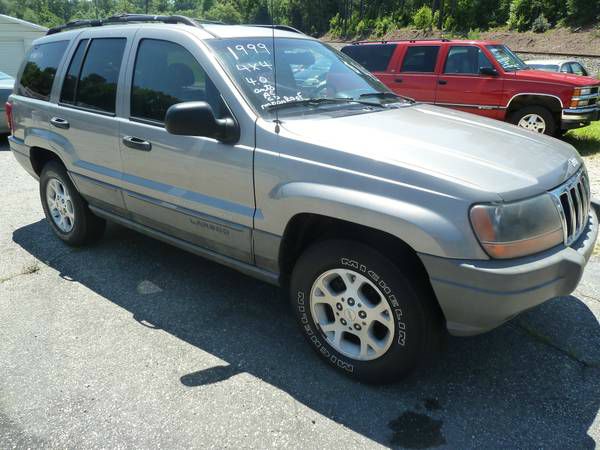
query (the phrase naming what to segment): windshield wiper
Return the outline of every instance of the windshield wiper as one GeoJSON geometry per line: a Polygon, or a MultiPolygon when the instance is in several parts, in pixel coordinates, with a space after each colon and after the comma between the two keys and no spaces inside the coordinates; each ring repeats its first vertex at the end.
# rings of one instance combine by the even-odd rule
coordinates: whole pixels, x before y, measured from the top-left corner
{"type": "Polygon", "coordinates": [[[410,98],[399,95],[392,92],[372,92],[370,93],[366,93],[359,95],[359,98],[375,97],[383,99],[385,98],[389,98],[400,99],[410,102],[414,102],[414,100],[410,98]]]}
{"type": "Polygon", "coordinates": [[[355,103],[370,106],[382,107],[383,106],[379,103],[363,101],[350,97],[338,97],[334,98],[316,98],[297,100],[268,105],[264,108],[267,110],[280,109],[299,106],[317,106],[325,104],[334,104],[355,103]]]}

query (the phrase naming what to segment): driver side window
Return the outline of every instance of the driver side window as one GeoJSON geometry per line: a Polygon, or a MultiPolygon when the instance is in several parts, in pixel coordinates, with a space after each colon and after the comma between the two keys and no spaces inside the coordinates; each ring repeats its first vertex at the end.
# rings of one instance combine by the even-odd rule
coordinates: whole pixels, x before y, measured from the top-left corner
{"type": "Polygon", "coordinates": [[[131,96],[131,107],[130,116],[134,119],[139,119],[163,124],[167,109],[177,103],[193,101],[204,101],[210,104],[217,118],[221,118],[226,110],[220,94],[203,69],[192,54],[179,44],[162,40],[148,39],[142,39],[139,44],[135,62],[131,96]]]}
{"type": "Polygon", "coordinates": [[[444,70],[444,74],[465,74],[478,75],[481,68],[494,68],[490,61],[480,48],[473,46],[452,46],[447,57],[444,70]]]}

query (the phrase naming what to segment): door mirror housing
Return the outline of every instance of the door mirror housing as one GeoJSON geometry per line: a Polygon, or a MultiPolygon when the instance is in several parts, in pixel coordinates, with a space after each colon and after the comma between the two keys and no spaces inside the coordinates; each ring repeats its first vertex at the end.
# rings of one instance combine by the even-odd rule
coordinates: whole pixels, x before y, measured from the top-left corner
{"type": "Polygon", "coordinates": [[[498,72],[496,69],[488,67],[480,67],[479,71],[481,75],[492,76],[498,76],[498,72]]]}
{"type": "Polygon", "coordinates": [[[239,126],[235,120],[231,118],[217,119],[211,106],[206,102],[198,101],[173,104],[167,111],[165,117],[165,127],[168,132],[175,135],[200,136],[213,138],[226,143],[234,143],[238,141],[240,135],[239,126]]]}

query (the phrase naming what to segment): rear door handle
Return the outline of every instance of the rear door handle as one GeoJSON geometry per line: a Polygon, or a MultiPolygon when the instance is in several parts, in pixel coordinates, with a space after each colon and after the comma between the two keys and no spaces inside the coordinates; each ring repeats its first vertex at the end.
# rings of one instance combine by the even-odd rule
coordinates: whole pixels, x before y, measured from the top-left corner
{"type": "Polygon", "coordinates": [[[394,81],[398,83],[402,83],[403,81],[403,79],[399,77],[395,78],[394,81]]]}
{"type": "Polygon", "coordinates": [[[50,124],[55,127],[63,129],[69,129],[70,125],[68,121],[66,119],[58,117],[52,117],[50,120],[50,124]]]}
{"type": "Polygon", "coordinates": [[[150,151],[152,147],[151,143],[142,139],[136,137],[130,136],[126,136],[122,138],[123,144],[128,147],[132,149],[143,151],[150,151]]]}
{"type": "Polygon", "coordinates": [[[438,84],[442,85],[446,85],[447,84],[447,80],[440,79],[439,81],[438,79],[438,84]]]}

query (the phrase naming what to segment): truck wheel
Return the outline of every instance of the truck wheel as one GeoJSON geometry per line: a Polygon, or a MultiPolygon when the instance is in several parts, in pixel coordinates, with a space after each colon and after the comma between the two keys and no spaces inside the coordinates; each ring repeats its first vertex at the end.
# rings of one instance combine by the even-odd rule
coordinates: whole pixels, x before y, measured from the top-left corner
{"type": "Polygon", "coordinates": [[[417,279],[373,248],[357,242],[342,240],[331,240],[314,244],[303,253],[294,267],[290,282],[292,306],[306,338],[310,344],[329,364],[359,380],[370,383],[385,383],[397,380],[416,367],[418,363],[432,352],[441,341],[442,323],[432,306],[433,300],[417,279]]]}
{"type": "Polygon", "coordinates": [[[527,106],[511,114],[509,121],[517,126],[542,134],[553,136],[556,131],[556,122],[551,112],[546,108],[539,106],[527,106]]]}
{"type": "Polygon", "coordinates": [[[43,167],[40,178],[40,193],[41,201],[46,218],[56,235],[66,243],[73,246],[79,246],[100,238],[104,231],[105,225],[104,220],[92,214],[85,201],[78,192],[68,176],[64,167],[59,162],[51,160],[43,167]]]}

